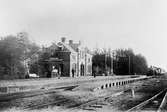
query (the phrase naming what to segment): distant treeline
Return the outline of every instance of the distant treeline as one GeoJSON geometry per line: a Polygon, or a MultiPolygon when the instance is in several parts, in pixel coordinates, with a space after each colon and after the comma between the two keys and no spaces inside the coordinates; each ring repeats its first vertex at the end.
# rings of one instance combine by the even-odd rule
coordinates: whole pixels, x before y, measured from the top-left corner
{"type": "Polygon", "coordinates": [[[117,75],[124,75],[141,74],[147,74],[148,70],[148,66],[145,57],[140,54],[135,54],[132,49],[117,49],[112,51],[109,49],[105,49],[99,50],[101,49],[97,49],[94,51],[93,60],[92,59],[94,68],[97,67],[99,68],[99,72],[100,74],[102,73],[106,74],[106,71],[110,72],[111,69],[113,69],[113,73],[117,75]]]}
{"type": "Polygon", "coordinates": [[[27,68],[25,64],[26,62],[32,55],[33,54],[39,50],[39,46],[37,45],[33,42],[29,40],[27,33],[23,32],[22,32],[24,36],[15,36],[11,35],[4,37],[0,39],[0,73],[0,79],[10,79],[25,78],[26,68],[27,68]]]}

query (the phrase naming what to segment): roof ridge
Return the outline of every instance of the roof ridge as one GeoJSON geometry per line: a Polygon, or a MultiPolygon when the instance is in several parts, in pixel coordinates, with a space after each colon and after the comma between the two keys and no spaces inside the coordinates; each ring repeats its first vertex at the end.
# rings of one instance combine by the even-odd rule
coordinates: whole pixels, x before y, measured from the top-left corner
{"type": "Polygon", "coordinates": [[[66,47],[70,52],[74,52],[77,53],[71,46],[65,43],[61,42],[58,43],[60,43],[66,47]]]}

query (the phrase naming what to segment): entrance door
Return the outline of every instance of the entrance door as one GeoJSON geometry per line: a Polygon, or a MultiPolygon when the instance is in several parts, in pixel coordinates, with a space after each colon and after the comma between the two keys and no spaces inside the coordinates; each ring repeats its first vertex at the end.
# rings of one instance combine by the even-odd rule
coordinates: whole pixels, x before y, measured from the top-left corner
{"type": "Polygon", "coordinates": [[[81,76],[84,76],[84,65],[82,63],[80,66],[80,72],[81,76]]]}

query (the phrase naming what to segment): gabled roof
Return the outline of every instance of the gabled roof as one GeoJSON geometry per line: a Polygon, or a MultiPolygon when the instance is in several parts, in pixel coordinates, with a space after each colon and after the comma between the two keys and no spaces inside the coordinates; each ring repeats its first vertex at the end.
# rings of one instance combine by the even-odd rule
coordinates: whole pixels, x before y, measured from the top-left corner
{"type": "MultiPolygon", "coordinates": [[[[82,44],[78,43],[69,44],[62,42],[58,42],[58,43],[51,46],[49,47],[52,48],[57,48],[62,47],[63,48],[62,51],[64,51],[74,53],[76,54],[78,52],[78,48],[79,50],[81,46],[80,45],[82,44]]],[[[86,53],[92,55],[91,51],[86,47],[82,47],[86,53]]]]}
{"type": "Polygon", "coordinates": [[[73,48],[76,52],[78,51],[78,47],[81,45],[78,43],[74,43],[72,44],[68,44],[69,46],[73,48]]]}
{"type": "Polygon", "coordinates": [[[57,48],[56,49],[59,47],[54,43],[48,48],[53,49],[57,48]]]}
{"type": "Polygon", "coordinates": [[[56,43],[59,45],[63,45],[69,52],[73,53],[77,53],[71,46],[62,42],[56,43]]]}

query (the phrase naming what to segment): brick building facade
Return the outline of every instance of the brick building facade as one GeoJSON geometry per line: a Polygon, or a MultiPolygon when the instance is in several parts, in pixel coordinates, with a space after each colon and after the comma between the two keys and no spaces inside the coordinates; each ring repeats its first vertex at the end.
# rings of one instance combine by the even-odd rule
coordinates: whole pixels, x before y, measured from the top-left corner
{"type": "Polygon", "coordinates": [[[73,77],[72,76],[72,68],[75,71],[74,74],[75,77],[80,76],[92,75],[92,56],[88,49],[85,47],[81,45],[81,42],[77,43],[73,43],[73,40],[69,40],[69,42],[66,42],[66,38],[63,37],[60,42],[56,43],[49,47],[49,48],[52,52],[52,58],[51,58],[48,60],[50,68],[51,70],[53,66],[57,68],[61,74],[61,76],[73,77]]]}

